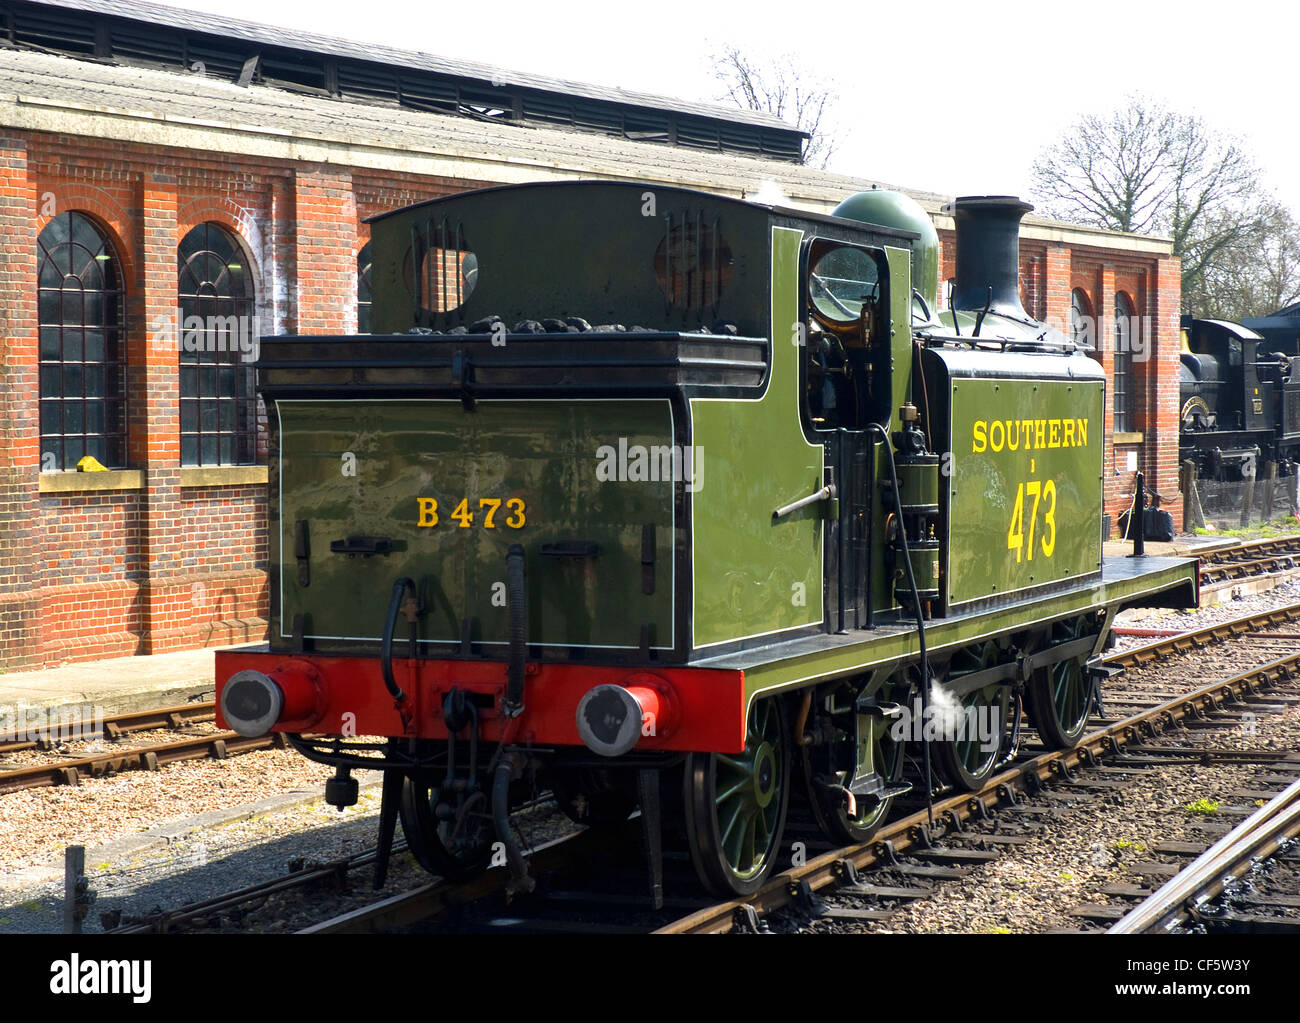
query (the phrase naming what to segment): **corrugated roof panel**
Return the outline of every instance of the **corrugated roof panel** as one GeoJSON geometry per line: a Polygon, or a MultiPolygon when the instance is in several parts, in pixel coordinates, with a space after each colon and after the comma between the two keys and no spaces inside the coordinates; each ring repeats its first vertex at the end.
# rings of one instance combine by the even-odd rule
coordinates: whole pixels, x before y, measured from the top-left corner
{"type": "Polygon", "coordinates": [[[718,151],[722,148],[719,133],[719,125],[698,119],[685,117],[677,117],[676,143],[680,146],[718,151]]]}
{"type": "Polygon", "coordinates": [[[524,119],[545,123],[563,125],[572,125],[574,121],[574,105],[571,99],[541,93],[528,93],[523,96],[522,105],[524,119]]]}
{"type": "Polygon", "coordinates": [[[623,130],[623,117],[620,111],[601,104],[594,104],[577,101],[574,105],[574,126],[582,130],[598,132],[604,134],[621,134],[623,130]]]}
{"type": "Polygon", "coordinates": [[[261,56],[260,74],[258,80],[264,83],[290,89],[304,88],[314,92],[327,92],[326,60],[322,57],[284,49],[268,49],[261,56]]]}
{"type": "Polygon", "coordinates": [[[453,84],[416,73],[403,73],[399,75],[400,97],[402,104],[418,110],[453,114],[457,112],[458,100],[457,87],[453,84]]]}

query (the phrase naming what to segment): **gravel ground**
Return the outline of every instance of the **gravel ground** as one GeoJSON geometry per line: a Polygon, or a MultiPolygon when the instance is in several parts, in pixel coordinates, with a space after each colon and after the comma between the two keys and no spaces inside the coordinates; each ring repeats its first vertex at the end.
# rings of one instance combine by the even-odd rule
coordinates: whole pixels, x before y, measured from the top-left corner
{"type": "MultiPolygon", "coordinates": [[[[1184,611],[1165,609],[1132,608],[1116,615],[1115,626],[1188,631],[1205,628],[1217,623],[1229,621],[1251,613],[1267,611],[1300,601],[1300,578],[1285,583],[1269,592],[1241,597],[1222,603],[1184,611]]],[[[1128,636],[1117,636],[1114,650],[1123,650],[1153,642],[1151,638],[1128,636]]]]}
{"type": "MultiPolygon", "coordinates": [[[[99,916],[120,911],[126,919],[181,906],[285,875],[294,861],[311,867],[372,850],[377,833],[380,796],[376,772],[358,773],[363,789],[358,804],[340,812],[319,797],[329,770],[284,750],[168,767],[158,775],[140,773],[97,784],[116,787],[101,794],[88,783],[79,790],[48,789],[6,797],[69,795],[62,803],[73,822],[67,825],[73,841],[91,846],[106,839],[128,839],[87,849],[86,874],[95,897],[84,928],[88,934],[105,929],[99,916]],[[185,768],[220,771],[221,797],[204,798],[202,779],[170,780],[161,809],[152,792],[130,791],[133,783],[156,781],[185,768]],[[119,804],[107,819],[139,821],[134,829],[85,820],[102,812],[111,801],[119,804]],[[190,810],[216,810],[196,817],[165,817],[167,801],[190,810]],[[131,817],[117,817],[125,802],[133,806],[131,817]],[[134,850],[132,837],[152,845],[134,850]],[[265,798],[273,786],[283,796],[265,798]]],[[[274,932],[294,930],[380,898],[371,885],[373,866],[351,871],[344,890],[330,884],[276,895],[204,927],[223,932],[274,932]]],[[[0,933],[56,932],[62,929],[63,860],[53,858],[36,867],[0,875],[0,933]]],[[[518,814],[517,829],[526,847],[573,830],[551,802],[518,814]]],[[[431,879],[407,852],[395,854],[382,895],[396,895],[431,879]]],[[[25,861],[42,861],[38,849],[63,848],[63,840],[43,834],[37,848],[20,854],[25,861]]],[[[11,827],[6,803],[5,828],[11,827]]]]}
{"type": "Polygon", "coordinates": [[[157,772],[136,771],[105,778],[87,779],[79,786],[32,789],[0,795],[0,892],[28,880],[32,874],[19,871],[56,861],[57,875],[62,878],[61,858],[65,847],[76,843],[90,848],[211,810],[234,808],[273,795],[294,792],[321,792],[331,769],[308,761],[291,750],[263,750],[239,755],[225,760],[192,760],[169,765],[157,772]]]}
{"type": "MultiPolygon", "coordinates": [[[[219,761],[201,760],[171,765],[159,772],[136,772],[86,781],[79,787],[29,790],[0,797],[0,933],[60,930],[64,847],[73,843],[87,846],[87,875],[97,896],[85,928],[99,930],[99,913],[120,909],[128,915],[181,905],[286,873],[290,862],[324,863],[373,846],[379,801],[376,781],[362,775],[362,802],[341,814],[318,798],[331,771],[287,750],[267,750],[219,761]],[[294,805],[247,809],[275,796],[294,805]]],[[[1097,889],[1114,881],[1140,882],[1127,868],[1157,840],[1200,836],[1202,820],[1181,810],[1188,803],[1248,787],[1258,767],[1221,766],[1173,767],[1139,777],[1130,788],[1107,796],[1115,810],[1100,802],[1079,803],[1075,813],[1047,818],[1031,848],[1012,852],[896,915],[885,929],[892,931],[1037,931],[1078,925],[1065,911],[1083,902],[1104,901],[1097,889]]],[[[1129,670],[1108,685],[1114,694],[1155,694],[1278,656],[1276,648],[1242,642],[1170,663],[1129,670]]],[[[368,871],[353,873],[352,894],[319,891],[275,897],[239,919],[222,921],[221,930],[291,930],[372,899],[368,871]]],[[[1185,630],[1300,600],[1299,579],[1273,591],[1189,612],[1130,610],[1120,615],[1119,624],[1185,630]]],[[[1291,706],[1282,717],[1260,716],[1255,737],[1215,735],[1216,744],[1261,743],[1270,748],[1300,749],[1300,707],[1291,706]]],[[[568,830],[567,820],[551,806],[527,815],[521,830],[535,842],[568,830]]],[[[408,854],[396,856],[386,893],[396,893],[428,879],[408,854]]],[[[151,737],[136,734],[125,741],[143,746],[151,737]]],[[[1136,645],[1147,640],[1122,636],[1120,645],[1136,645]]],[[[1043,819],[1024,814],[1023,825],[1043,819]]],[[[96,751],[70,748],[64,755],[96,751]]]]}
{"type": "MultiPolygon", "coordinates": [[[[1263,801],[1232,796],[1233,791],[1264,788],[1255,778],[1275,772],[1270,766],[1214,764],[1171,766],[1127,776],[1126,787],[1091,798],[1085,790],[1062,786],[1055,791],[1078,798],[1031,801],[1031,806],[1050,806],[1063,812],[1057,815],[999,812],[998,829],[1035,834],[1033,843],[1011,849],[961,880],[943,884],[934,896],[907,906],[885,923],[854,926],[811,924],[810,930],[862,930],[889,933],[1027,933],[1080,928],[1083,922],[1068,911],[1082,904],[1126,904],[1100,892],[1113,884],[1144,885],[1144,878],[1132,871],[1134,863],[1173,859],[1151,852],[1157,841],[1214,841],[1213,827],[1239,823],[1230,807],[1252,809],[1263,801]],[[1200,799],[1220,804],[1217,811],[1198,814],[1187,809],[1200,799]]],[[[1252,723],[1228,722],[1223,729],[1176,731],[1160,742],[1161,746],[1300,751],[1300,704],[1291,703],[1279,714],[1261,708],[1252,723]]],[[[1241,657],[1193,655],[1125,673],[1110,685],[1122,684],[1129,693],[1186,688],[1232,670],[1243,670],[1253,658],[1249,640],[1232,644],[1241,657]]],[[[916,884],[915,879],[883,872],[870,876],[871,884],[916,884]]],[[[1293,682],[1270,690],[1270,695],[1300,695],[1300,684],[1293,682]]]]}
{"type": "Polygon", "coordinates": [[[181,729],[159,729],[127,733],[119,741],[111,741],[100,738],[88,739],[74,739],[55,743],[50,749],[30,748],[0,753],[0,771],[54,763],[69,759],[90,757],[122,751],[159,745],[220,733],[221,729],[211,722],[199,722],[181,729]]]}

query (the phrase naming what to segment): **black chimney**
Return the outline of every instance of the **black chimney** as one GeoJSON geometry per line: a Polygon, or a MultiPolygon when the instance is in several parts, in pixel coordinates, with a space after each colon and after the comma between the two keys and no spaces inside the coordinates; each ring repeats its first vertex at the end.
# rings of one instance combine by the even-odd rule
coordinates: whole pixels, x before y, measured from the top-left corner
{"type": "Polygon", "coordinates": [[[1019,294],[1019,258],[1018,241],[1020,220],[1033,206],[1013,196],[970,196],[957,198],[953,208],[956,231],[956,279],[951,304],[954,309],[979,312],[988,305],[990,312],[1022,320],[1033,320],[1022,307],[1019,294]]]}

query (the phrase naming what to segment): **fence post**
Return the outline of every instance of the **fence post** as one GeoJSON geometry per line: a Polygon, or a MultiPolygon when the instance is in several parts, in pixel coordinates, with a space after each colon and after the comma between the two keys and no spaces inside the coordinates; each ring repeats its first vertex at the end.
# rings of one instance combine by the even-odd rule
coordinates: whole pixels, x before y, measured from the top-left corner
{"type": "Polygon", "coordinates": [[[1184,500],[1184,511],[1183,532],[1190,533],[1197,529],[1206,527],[1206,522],[1199,498],[1197,483],[1197,471],[1195,462],[1189,459],[1183,462],[1180,471],[1180,487],[1184,500]]]}
{"type": "Polygon", "coordinates": [[[1242,490],[1239,526],[1244,527],[1249,526],[1255,495],[1255,483],[1256,473],[1253,463],[1249,465],[1243,464],[1242,469],[1242,490]]]}
{"type": "Polygon", "coordinates": [[[1264,474],[1263,521],[1270,522],[1273,517],[1274,496],[1275,482],[1277,474],[1277,466],[1276,461],[1265,461],[1264,474]]]}
{"type": "Polygon", "coordinates": [[[65,848],[65,876],[64,919],[63,925],[64,933],[79,934],[82,930],[82,922],[88,911],[88,884],[84,875],[85,846],[76,845],[65,848]]]}

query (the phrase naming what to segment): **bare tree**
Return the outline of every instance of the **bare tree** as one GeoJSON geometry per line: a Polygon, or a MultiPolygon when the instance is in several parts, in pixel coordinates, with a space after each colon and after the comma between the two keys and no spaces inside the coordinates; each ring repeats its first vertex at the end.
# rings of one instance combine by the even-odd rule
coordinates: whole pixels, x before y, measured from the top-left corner
{"type": "Polygon", "coordinates": [[[1140,97],[1131,97],[1126,107],[1104,116],[1085,115],[1039,157],[1033,168],[1034,189],[1046,213],[1068,220],[1120,231],[1166,235],[1173,240],[1173,253],[1182,259],[1184,309],[1192,296],[1204,295],[1206,275],[1222,275],[1225,259],[1245,257],[1243,240],[1262,231],[1276,201],[1260,198],[1257,169],[1237,141],[1209,130],[1199,117],[1174,112],[1140,97]]]}
{"type": "Polygon", "coordinates": [[[804,163],[825,169],[838,142],[832,135],[830,123],[839,97],[830,87],[799,68],[789,54],[764,63],[728,44],[721,53],[712,57],[714,77],[724,86],[724,98],[743,108],[771,112],[810,133],[803,152],[804,163]]]}
{"type": "MultiPolygon", "coordinates": [[[[1197,313],[1232,320],[1268,314],[1300,300],[1300,225],[1285,207],[1273,200],[1265,199],[1259,203],[1258,218],[1211,262],[1184,295],[1184,306],[1197,313]]],[[[1218,214],[1215,221],[1232,214],[1218,214]]],[[[1216,222],[1212,232],[1220,230],[1216,222]]]]}

